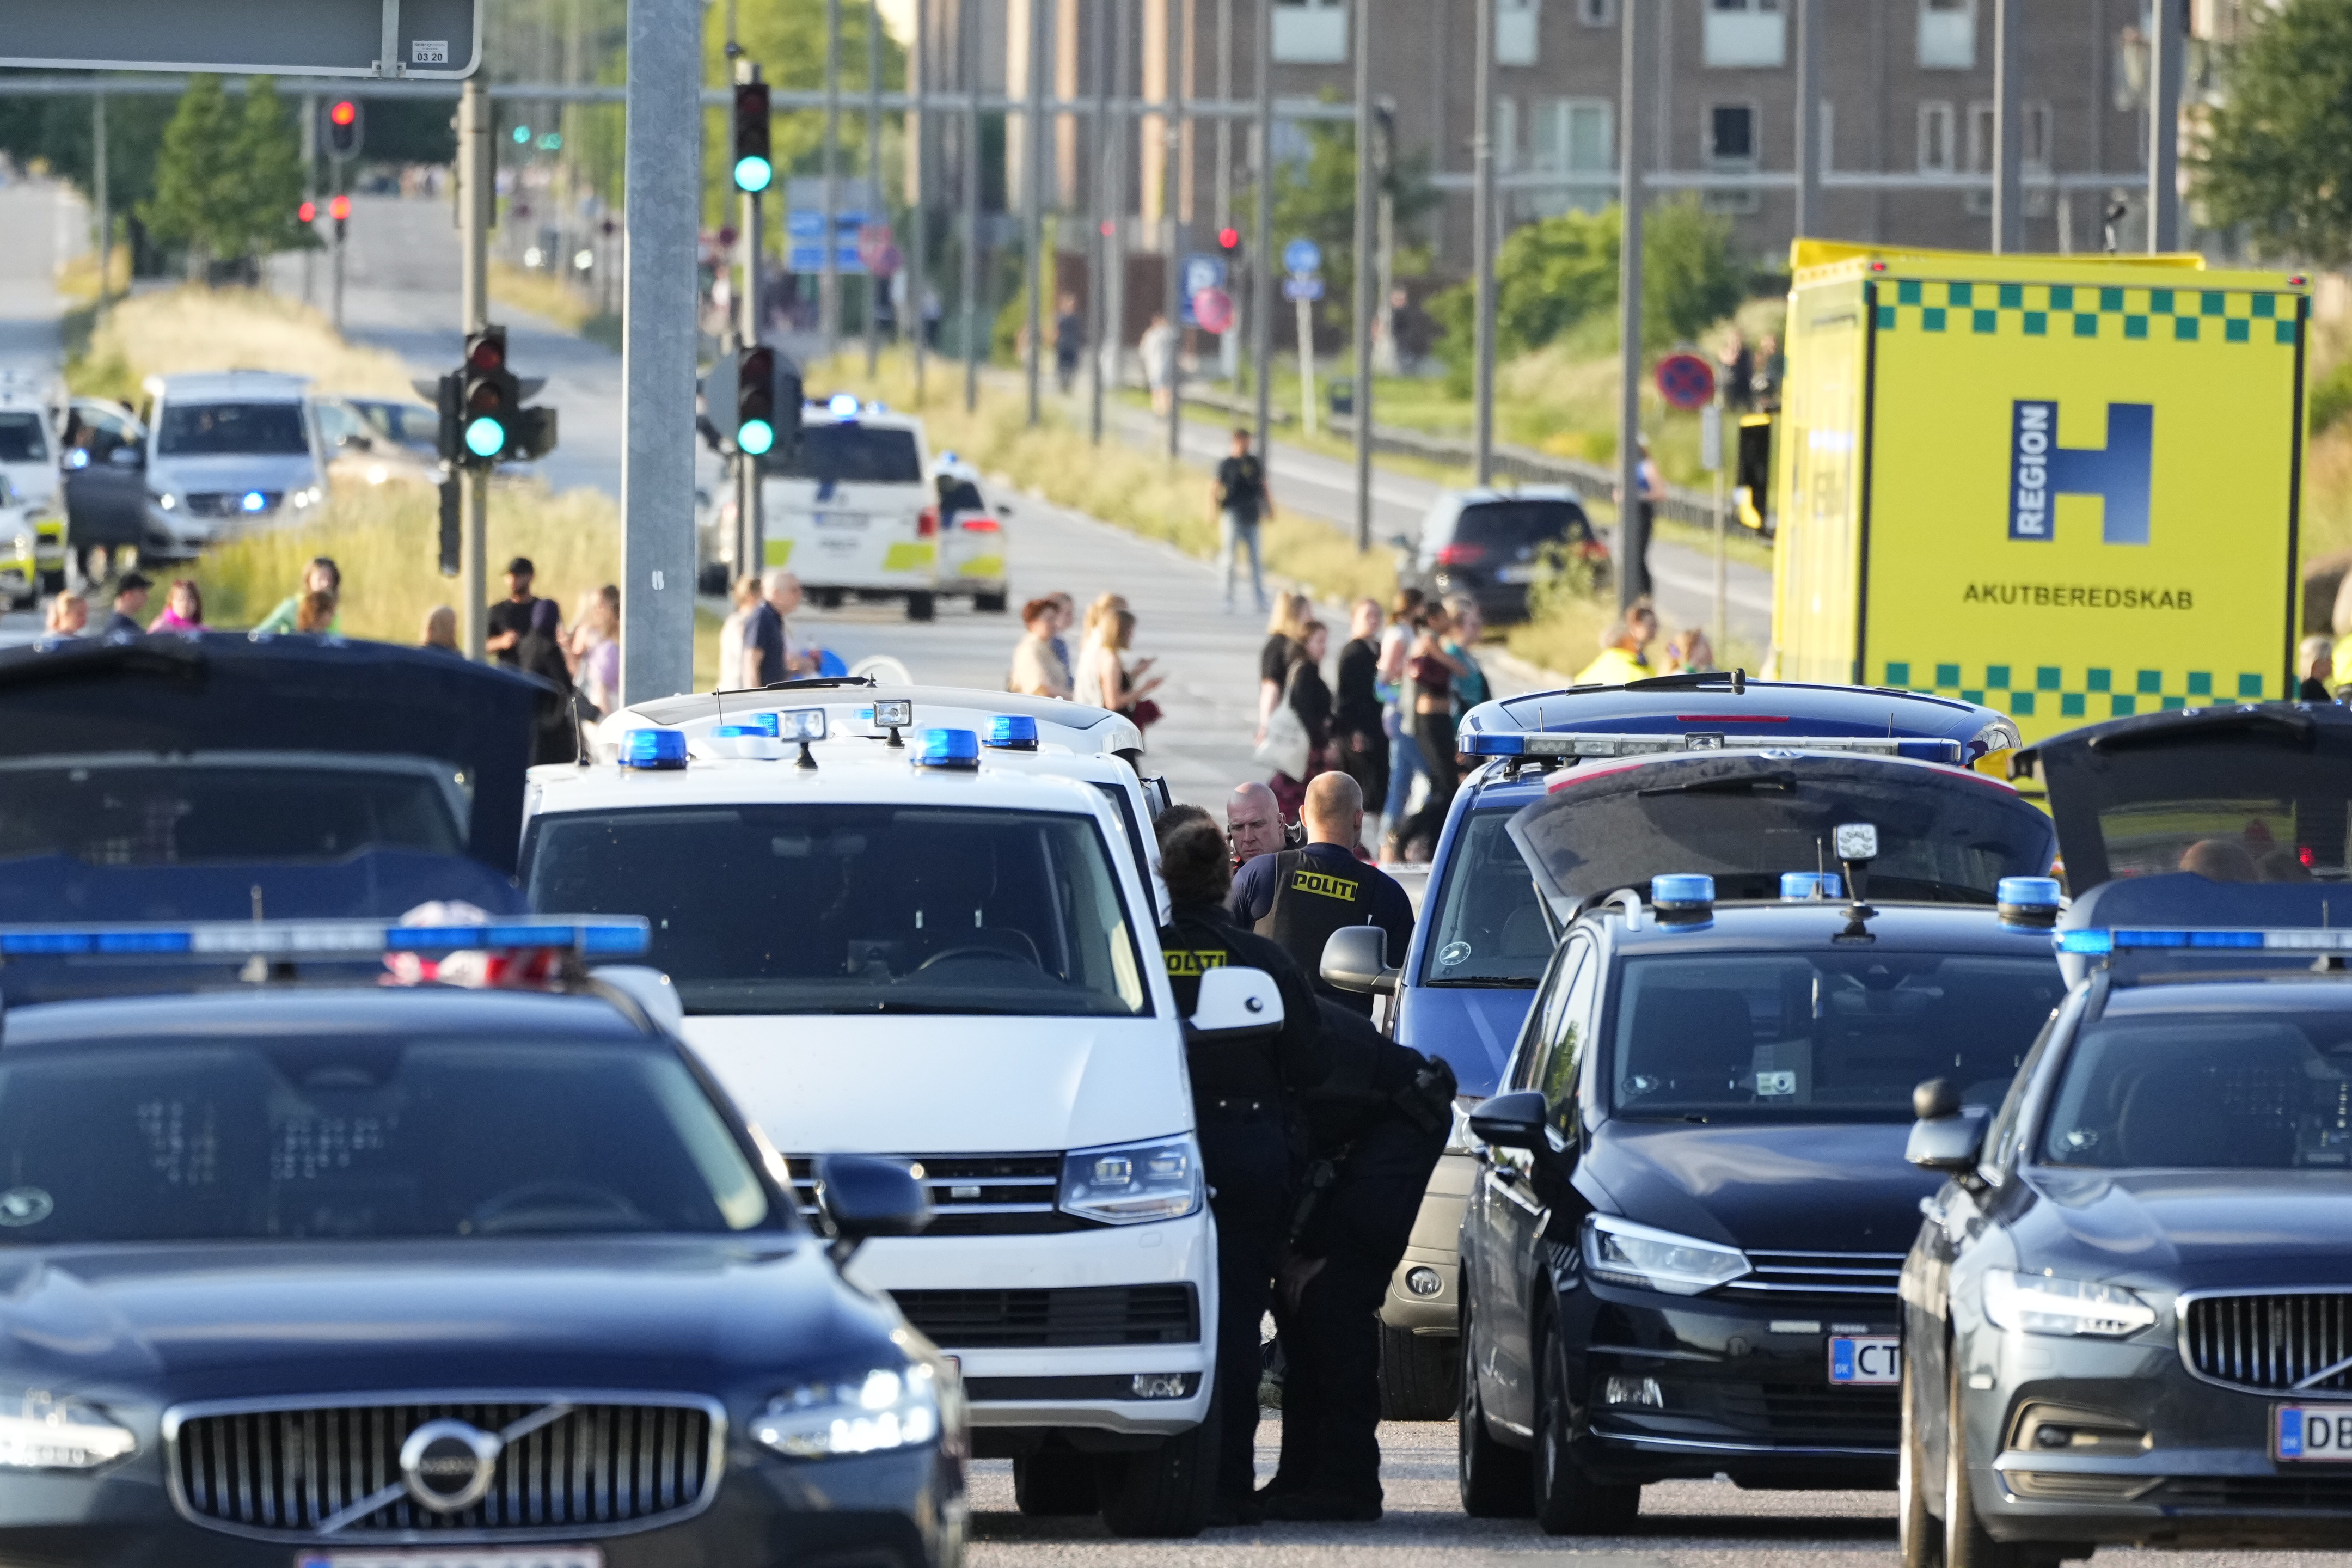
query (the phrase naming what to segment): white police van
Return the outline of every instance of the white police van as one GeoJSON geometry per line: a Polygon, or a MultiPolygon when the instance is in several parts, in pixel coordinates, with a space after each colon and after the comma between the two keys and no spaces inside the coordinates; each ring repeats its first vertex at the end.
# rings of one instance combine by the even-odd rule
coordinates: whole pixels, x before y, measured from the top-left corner
{"type": "MultiPolygon", "coordinates": [[[[750,710],[735,724],[628,731],[617,764],[536,770],[521,877],[533,906],[643,914],[683,1009],[682,1036],[792,1162],[804,1205],[814,1205],[809,1156],[834,1152],[903,1156],[921,1173],[936,1215],[921,1237],[868,1243],[854,1271],[893,1295],[911,1323],[960,1362],[971,1404],[976,1456],[1014,1458],[1018,1496],[1033,1512],[1099,1511],[1121,1535],[1192,1534],[1206,1519],[1211,1485],[1215,1255],[1186,1075],[1185,1033],[1158,954],[1157,915],[1114,802],[1086,782],[1003,764],[970,729],[915,729],[896,745],[832,738],[825,708],[750,710]]],[[[1269,978],[1231,970],[1205,993],[1192,1024],[1207,1025],[1230,987],[1248,987],[1260,1026],[1280,1015],[1269,978]]]]}
{"type": "Polygon", "coordinates": [[[863,599],[903,598],[909,619],[930,620],[941,584],[940,512],[931,486],[922,422],[845,394],[804,405],[800,437],[788,449],[763,459],[764,565],[792,569],[813,602],[829,608],[852,596],[863,599]]]}

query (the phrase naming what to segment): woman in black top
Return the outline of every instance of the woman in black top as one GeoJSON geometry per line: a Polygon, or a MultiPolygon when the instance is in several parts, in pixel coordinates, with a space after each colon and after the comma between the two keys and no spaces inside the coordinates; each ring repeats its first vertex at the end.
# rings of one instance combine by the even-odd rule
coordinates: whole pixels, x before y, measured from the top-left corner
{"type": "Polygon", "coordinates": [[[1256,738],[1263,741],[1267,721],[1286,690],[1292,668],[1301,656],[1304,629],[1311,616],[1311,603],[1303,594],[1286,593],[1276,596],[1267,626],[1267,638],[1262,649],[1260,666],[1261,679],[1260,711],[1256,738]]]}
{"type": "Polygon", "coordinates": [[[1299,656],[1291,665],[1284,700],[1298,719],[1310,742],[1304,778],[1295,778],[1278,771],[1269,784],[1286,820],[1297,820],[1308,781],[1329,767],[1333,711],[1332,693],[1321,672],[1321,661],[1328,648],[1328,628],[1318,621],[1309,621],[1303,629],[1299,656]]]}
{"type": "Polygon", "coordinates": [[[1353,613],[1351,637],[1340,652],[1338,667],[1337,700],[1333,730],[1334,763],[1357,779],[1368,803],[1385,802],[1389,774],[1389,746],[1383,725],[1383,705],[1378,691],[1378,668],[1383,615],[1376,600],[1359,599],[1353,613]]]}

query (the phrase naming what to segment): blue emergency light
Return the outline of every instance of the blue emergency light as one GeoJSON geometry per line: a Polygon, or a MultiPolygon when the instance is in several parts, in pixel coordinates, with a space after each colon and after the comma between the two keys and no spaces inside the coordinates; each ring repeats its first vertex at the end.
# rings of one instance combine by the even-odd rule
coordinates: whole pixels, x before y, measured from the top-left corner
{"type": "Polygon", "coordinates": [[[684,731],[677,730],[644,729],[625,731],[620,752],[619,763],[625,769],[658,771],[685,769],[688,759],[688,742],[684,731]]]}
{"type": "Polygon", "coordinates": [[[598,957],[644,954],[649,945],[649,923],[642,917],[560,916],[493,921],[477,924],[405,925],[362,920],[217,921],[166,924],[0,925],[0,957],[227,959],[257,955],[290,959],[361,959],[390,953],[437,954],[463,951],[567,951],[598,957]]]}
{"type": "Polygon", "coordinates": [[[1564,731],[1469,731],[1457,737],[1457,747],[1463,753],[1483,757],[1520,757],[1595,759],[1701,752],[1747,752],[1764,748],[1871,754],[1951,765],[1963,762],[1963,744],[1955,740],[1911,737],[1769,735],[1727,735],[1718,732],[1651,732],[1614,733],[1564,731]]]}
{"type": "Polygon", "coordinates": [[[266,510],[268,505],[267,496],[258,490],[247,492],[240,501],[242,510],[247,513],[257,513],[266,510]]]}
{"type": "Polygon", "coordinates": [[[737,725],[755,728],[761,733],[772,738],[779,736],[779,715],[774,710],[755,712],[741,716],[735,721],[737,725]]]}
{"type": "Polygon", "coordinates": [[[1653,877],[1651,903],[1661,923],[1685,929],[1703,928],[1711,924],[1716,894],[1713,877],[1703,874],[1668,874],[1653,877]]]}
{"type": "Polygon", "coordinates": [[[913,762],[917,767],[940,769],[973,770],[979,766],[979,741],[976,733],[969,729],[925,729],[918,733],[913,762]]]}
{"type": "Polygon", "coordinates": [[[2057,879],[2040,877],[2010,877],[1998,879],[1996,893],[1998,910],[2002,924],[2016,929],[2053,929],[2063,908],[2063,889],[2057,879]]]}
{"type": "Polygon", "coordinates": [[[2284,955],[2352,952],[2352,930],[2339,928],[2250,929],[2163,929],[2116,928],[2057,931],[2054,941],[2058,952],[2099,956],[2133,952],[2266,952],[2284,955]]]}
{"type": "Polygon", "coordinates": [[[1780,898],[1785,901],[1835,900],[1843,896],[1843,881],[1840,873],[1814,872],[1784,872],[1780,879],[1780,898]]]}
{"type": "Polygon", "coordinates": [[[986,743],[990,748],[1013,751],[1035,752],[1038,748],[1038,727],[1034,718],[1024,715],[996,715],[990,720],[986,743]]]}
{"type": "Polygon", "coordinates": [[[847,420],[856,418],[859,412],[859,402],[854,395],[844,393],[835,395],[829,398],[825,405],[828,413],[837,420],[847,420]]]}

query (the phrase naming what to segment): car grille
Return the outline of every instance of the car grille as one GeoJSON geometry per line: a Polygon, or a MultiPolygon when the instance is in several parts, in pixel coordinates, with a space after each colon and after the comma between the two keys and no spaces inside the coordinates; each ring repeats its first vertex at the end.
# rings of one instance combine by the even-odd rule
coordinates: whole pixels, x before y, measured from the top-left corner
{"type": "Polygon", "coordinates": [[[1727,1413],[1737,1425],[1759,1424],[1774,1442],[1849,1447],[1884,1447],[1892,1451],[1899,1440],[1900,1413],[1899,1392],[1893,1389],[1830,1387],[1811,1383],[1766,1383],[1756,1386],[1753,1397],[1739,1388],[1727,1391],[1727,1413]]]}
{"type": "Polygon", "coordinates": [[[705,1506],[716,1490],[721,1467],[723,1424],[718,1406],[698,1402],[566,1404],[544,1397],[513,1400],[177,1413],[176,1430],[167,1424],[172,1482],[176,1506],[196,1522],[253,1536],[316,1539],[322,1526],[381,1493],[397,1493],[372,1510],[348,1519],[326,1539],[354,1542],[410,1536],[480,1534],[517,1540],[614,1533],[667,1521],[705,1506]],[[473,1505],[447,1514],[426,1509],[402,1489],[399,1450],[410,1433],[428,1420],[456,1419],[496,1434],[551,1410],[562,1412],[509,1441],[499,1458],[488,1493],[473,1505]]]}
{"type": "MultiPolygon", "coordinates": [[[[194,516],[212,518],[248,515],[244,509],[245,497],[257,492],[242,490],[235,492],[192,492],[185,497],[186,510],[194,516]]],[[[261,512],[273,512],[278,509],[284,499],[283,491],[261,491],[265,503],[261,512]]]]}
{"type": "Polygon", "coordinates": [[[909,1289],[890,1292],[908,1321],[945,1350],[1142,1345],[1198,1342],[1200,1336],[1198,1301],[1192,1284],[1029,1289],[909,1289]]]}
{"type": "Polygon", "coordinates": [[[2352,1512],[2352,1476],[2314,1474],[2174,1479],[2166,1481],[2153,1493],[2154,1500],[2183,1508],[2211,1508],[2224,1510],[2323,1510],[2336,1512],[2352,1512]]]}
{"type": "Polygon", "coordinates": [[[1897,1299],[1897,1287],[1905,1253],[1748,1251],[1753,1272],[1722,1288],[1723,1296],[1779,1300],[1805,1296],[1835,1298],[1857,1306],[1874,1301],[1891,1304],[1897,1299]]]}
{"type": "MultiPolygon", "coordinates": [[[[918,1169],[932,1205],[932,1219],[922,1234],[929,1237],[1054,1233],[1097,1226],[1056,1208],[1062,1156],[1057,1153],[905,1156],[918,1169]]],[[[795,1195],[804,1218],[814,1224],[817,1218],[813,1156],[792,1155],[795,1195]]]]}
{"type": "Polygon", "coordinates": [[[2182,1353],[2193,1372],[2210,1381],[2245,1389],[2335,1393],[2352,1392],[2352,1291],[2204,1296],[2186,1302],[2182,1314],[2182,1353]]]}

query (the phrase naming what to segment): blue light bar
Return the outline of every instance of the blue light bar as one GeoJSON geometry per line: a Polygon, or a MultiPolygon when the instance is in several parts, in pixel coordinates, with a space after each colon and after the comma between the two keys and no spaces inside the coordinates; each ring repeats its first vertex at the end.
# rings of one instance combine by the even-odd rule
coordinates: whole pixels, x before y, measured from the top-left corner
{"type": "Polygon", "coordinates": [[[1840,873],[1812,872],[1786,872],[1781,875],[1780,882],[1780,898],[1783,900],[1834,900],[1843,896],[1843,881],[1840,873]]]}
{"type": "Polygon", "coordinates": [[[463,951],[568,951],[598,957],[643,954],[649,946],[649,923],[642,917],[558,916],[497,921],[484,924],[406,926],[366,920],[218,921],[165,924],[0,926],[0,956],[196,959],[265,956],[291,958],[362,959],[394,952],[437,953],[463,951]]]}
{"type": "Polygon", "coordinates": [[[779,715],[774,711],[758,711],[740,716],[735,722],[740,725],[756,728],[764,735],[773,738],[779,736],[779,715]]]}
{"type": "Polygon", "coordinates": [[[2090,955],[2105,955],[2126,952],[2268,952],[2281,954],[2352,952],[2352,930],[2339,928],[2257,929],[2153,929],[2122,928],[2065,931],[2056,933],[2055,944],[2059,952],[2090,955]]]}
{"type": "Polygon", "coordinates": [[[855,395],[841,393],[833,395],[826,403],[827,411],[835,418],[844,420],[854,419],[859,412],[859,404],[855,395]]]}
{"type": "Polygon", "coordinates": [[[682,730],[630,730],[625,734],[619,758],[620,765],[625,769],[652,770],[674,770],[687,767],[688,739],[682,730]]]}
{"type": "Polygon", "coordinates": [[[1486,731],[1465,733],[1457,739],[1462,751],[1468,754],[1479,756],[1517,756],[1524,754],[1526,738],[1523,734],[1486,731]]]}
{"type": "Polygon", "coordinates": [[[1670,874],[1653,877],[1652,903],[1661,908],[1711,904],[1715,901],[1715,885],[1712,876],[1698,874],[1670,874]]]}
{"type": "Polygon", "coordinates": [[[971,770],[979,766],[979,742],[975,731],[961,729],[929,729],[919,731],[913,762],[917,767],[971,770]]]}
{"type": "Polygon", "coordinates": [[[1038,749],[1038,731],[1035,718],[1024,715],[996,715],[990,719],[986,744],[992,749],[1034,752],[1038,749]]]}
{"type": "Polygon", "coordinates": [[[1702,752],[1740,752],[1772,749],[1871,754],[1958,766],[1963,760],[1963,743],[1947,739],[1864,736],[1807,736],[1801,734],[1735,735],[1714,731],[1678,733],[1625,733],[1559,731],[1470,731],[1458,736],[1457,745],[1465,753],[1484,757],[1505,756],[1602,758],[1702,752]]]}

